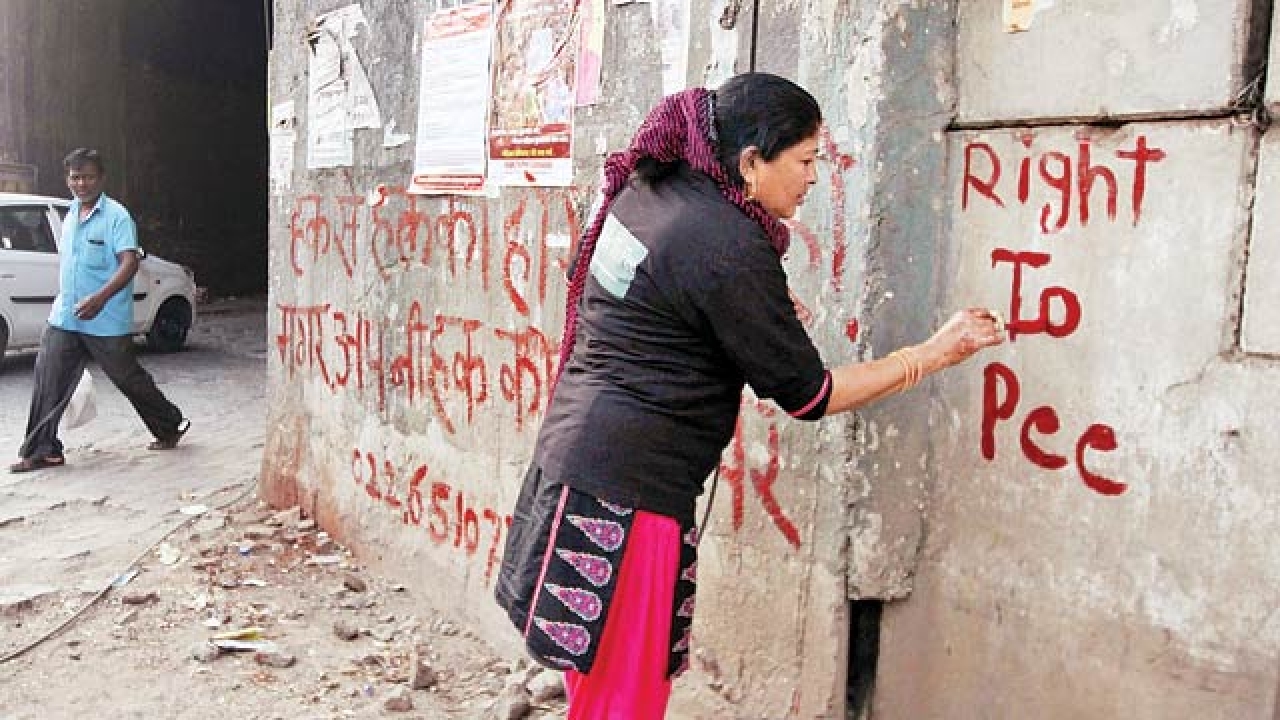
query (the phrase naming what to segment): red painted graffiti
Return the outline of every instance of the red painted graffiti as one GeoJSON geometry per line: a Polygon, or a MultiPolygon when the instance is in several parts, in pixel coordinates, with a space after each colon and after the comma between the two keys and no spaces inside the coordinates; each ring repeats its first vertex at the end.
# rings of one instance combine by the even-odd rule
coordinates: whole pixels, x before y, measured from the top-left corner
{"type": "Polygon", "coordinates": [[[1162,149],[1149,146],[1146,135],[1137,136],[1131,149],[1116,149],[1113,154],[1116,159],[1132,163],[1124,180],[1120,168],[1094,162],[1093,139],[1084,132],[1077,136],[1074,159],[1069,151],[1045,150],[1037,155],[1032,149],[1035,136],[1030,131],[1019,134],[1019,143],[1023,149],[1017,158],[1001,158],[1000,153],[988,142],[972,141],[965,143],[960,207],[966,211],[979,197],[999,208],[1006,208],[1005,198],[1016,197],[1018,203],[1024,205],[1032,201],[1033,188],[1048,197],[1040,207],[1039,226],[1043,234],[1056,233],[1068,227],[1074,206],[1080,227],[1089,226],[1096,188],[1102,188],[1103,205],[1108,220],[1115,222],[1118,212],[1118,200],[1123,184],[1127,179],[1131,222],[1135,227],[1141,219],[1149,167],[1166,159],[1166,154],[1162,149]],[[1013,183],[1016,189],[1012,195],[1006,186],[1004,168],[1014,159],[1018,169],[1013,183]]]}
{"type": "Polygon", "coordinates": [[[483,409],[503,405],[510,408],[517,430],[524,430],[545,411],[547,385],[554,372],[559,346],[531,325],[515,330],[490,327],[480,320],[438,313],[427,314],[420,302],[414,301],[403,320],[395,325],[383,318],[321,305],[278,305],[278,330],[274,338],[286,377],[312,377],[334,394],[349,393],[372,399],[379,414],[386,414],[388,393],[397,393],[410,408],[426,401],[446,433],[456,434],[461,426],[475,426],[483,409]]]}
{"type": "Polygon", "coordinates": [[[513,519],[490,507],[477,505],[460,490],[443,481],[431,479],[428,465],[409,462],[406,467],[399,467],[389,459],[380,460],[374,453],[356,448],[352,456],[352,476],[354,482],[367,498],[395,515],[404,526],[423,529],[434,546],[460,553],[467,559],[476,558],[483,550],[485,583],[489,585],[500,560],[505,534],[513,519]]]}
{"type": "Polygon", "coordinates": [[[743,419],[740,413],[734,436],[727,451],[727,457],[721,461],[720,474],[731,487],[731,518],[733,531],[740,531],[744,520],[745,509],[746,481],[750,478],[752,490],[771,521],[789,544],[796,548],[802,546],[798,529],[782,508],[773,491],[773,487],[778,478],[780,463],[780,433],[776,422],[777,410],[771,404],[744,397],[742,405],[743,410],[753,409],[759,417],[768,422],[767,437],[767,459],[763,468],[748,467],[743,419]]]}

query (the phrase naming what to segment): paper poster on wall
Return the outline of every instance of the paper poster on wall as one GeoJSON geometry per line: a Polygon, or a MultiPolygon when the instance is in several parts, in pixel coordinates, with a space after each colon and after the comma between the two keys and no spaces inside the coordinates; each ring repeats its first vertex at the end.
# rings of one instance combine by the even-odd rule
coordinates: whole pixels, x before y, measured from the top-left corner
{"type": "Polygon", "coordinates": [[[654,25],[659,39],[662,67],[662,84],[664,96],[687,89],[688,55],[690,36],[690,0],[653,0],[650,4],[654,25]]]}
{"type": "Polygon", "coordinates": [[[296,140],[296,116],[293,100],[272,105],[269,130],[269,178],[272,195],[281,195],[291,187],[294,162],[294,151],[296,140]]]}
{"type": "Polygon", "coordinates": [[[422,47],[416,151],[413,172],[407,191],[424,194],[479,194],[484,191],[488,151],[486,137],[493,29],[491,4],[486,0],[434,12],[427,20],[422,47]]]}
{"type": "Polygon", "coordinates": [[[352,43],[363,27],[367,32],[368,24],[360,5],[349,5],[338,10],[317,16],[307,39],[310,52],[308,67],[308,138],[307,167],[312,169],[353,165],[354,128],[381,128],[382,122],[379,107],[367,75],[352,43]]]}
{"type": "Polygon", "coordinates": [[[605,0],[580,0],[579,11],[579,50],[577,62],[576,103],[578,107],[593,105],[598,102],[601,89],[601,75],[604,39],[604,24],[605,0]]]}
{"type": "Polygon", "coordinates": [[[494,183],[505,186],[569,186],[572,182],[572,145],[578,33],[574,32],[574,0],[503,0],[496,25],[494,75],[489,126],[489,172],[494,183]]]}
{"type": "Polygon", "coordinates": [[[1018,32],[1024,32],[1030,30],[1035,11],[1034,0],[1003,0],[1002,19],[1005,32],[1011,33],[1018,32]]]}

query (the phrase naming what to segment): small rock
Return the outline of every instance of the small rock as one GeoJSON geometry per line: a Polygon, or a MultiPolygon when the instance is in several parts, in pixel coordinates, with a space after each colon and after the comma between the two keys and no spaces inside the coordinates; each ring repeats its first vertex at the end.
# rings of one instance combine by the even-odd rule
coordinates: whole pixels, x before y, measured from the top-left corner
{"type": "Polygon", "coordinates": [[[280,669],[292,667],[296,662],[296,656],[280,650],[255,652],[254,659],[257,664],[280,669]]]}
{"type": "Polygon", "coordinates": [[[534,702],[540,704],[565,696],[565,690],[562,674],[557,672],[543,671],[534,676],[528,683],[527,688],[534,702]]]}
{"type": "Polygon", "coordinates": [[[511,688],[503,692],[494,703],[492,712],[490,716],[498,720],[521,720],[527,716],[531,708],[528,692],[521,688],[511,688]]]}
{"type": "Polygon", "coordinates": [[[384,709],[390,712],[408,712],[414,708],[412,697],[408,690],[401,688],[392,693],[392,695],[384,702],[384,709]]]}
{"type": "Polygon", "coordinates": [[[316,526],[316,522],[312,519],[301,519],[294,525],[300,532],[309,532],[315,530],[316,526]]]}
{"type": "Polygon", "coordinates": [[[345,641],[352,641],[358,638],[360,634],[360,629],[353,623],[345,619],[340,619],[334,622],[333,630],[334,634],[339,638],[345,641]]]}
{"type": "Polygon", "coordinates": [[[295,506],[276,513],[266,521],[265,525],[276,526],[296,527],[301,519],[301,507],[295,506]]]}
{"type": "Polygon", "coordinates": [[[268,540],[275,536],[279,530],[266,525],[252,525],[243,530],[242,537],[249,540],[268,540]]]}
{"type": "Polygon", "coordinates": [[[132,591],[122,594],[121,599],[121,603],[125,605],[144,605],[159,600],[158,594],[154,591],[132,591]]]}
{"type": "Polygon", "coordinates": [[[115,619],[115,625],[122,626],[128,624],[137,618],[138,614],[138,609],[132,608],[115,619]]]}
{"type": "Polygon", "coordinates": [[[424,657],[420,654],[415,652],[412,657],[411,662],[411,674],[409,680],[409,684],[412,689],[419,690],[427,689],[436,685],[438,678],[437,674],[424,657]]]}
{"type": "Polygon", "coordinates": [[[356,593],[364,593],[367,589],[367,582],[354,573],[345,573],[343,579],[344,588],[356,593]]]}
{"type": "Polygon", "coordinates": [[[191,657],[197,661],[203,663],[210,663],[217,659],[221,654],[221,650],[211,643],[202,641],[192,645],[190,652],[191,657]]]}
{"type": "Polygon", "coordinates": [[[396,634],[396,627],[383,624],[376,627],[370,633],[373,638],[380,642],[388,643],[393,641],[396,634]]]}
{"type": "Polygon", "coordinates": [[[75,661],[79,661],[81,658],[81,654],[77,652],[69,653],[69,659],[75,661]]]}

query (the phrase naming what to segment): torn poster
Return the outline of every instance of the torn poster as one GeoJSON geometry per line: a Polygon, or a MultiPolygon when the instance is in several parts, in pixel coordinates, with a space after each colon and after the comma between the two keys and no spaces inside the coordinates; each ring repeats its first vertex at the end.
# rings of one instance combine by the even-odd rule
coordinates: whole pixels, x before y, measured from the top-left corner
{"type": "Polygon", "coordinates": [[[658,36],[661,55],[663,95],[668,95],[687,89],[688,52],[690,37],[690,0],[653,0],[650,4],[654,26],[658,36]]]}
{"type": "Polygon", "coordinates": [[[1002,4],[1002,22],[1005,32],[1009,33],[1024,32],[1030,30],[1036,9],[1033,0],[1005,0],[1002,4]]]}
{"type": "Polygon", "coordinates": [[[272,195],[281,195],[291,187],[294,161],[294,151],[296,140],[296,117],[293,100],[272,105],[269,130],[269,179],[272,195]]]}
{"type": "Polygon", "coordinates": [[[492,180],[502,186],[569,186],[572,182],[572,146],[577,50],[576,16],[581,0],[501,0],[496,29],[493,88],[489,126],[489,167],[492,180]]]}
{"type": "Polygon", "coordinates": [[[422,47],[417,134],[414,166],[408,192],[426,194],[481,194],[485,187],[487,152],[486,132],[493,30],[491,3],[485,0],[435,12],[427,20],[422,47]]]}
{"type": "Polygon", "coordinates": [[[353,132],[355,128],[380,128],[382,124],[379,108],[367,75],[352,43],[362,26],[367,30],[368,24],[360,5],[353,4],[332,12],[317,16],[308,37],[311,54],[308,69],[308,139],[307,166],[311,169],[353,165],[353,132]]]}
{"type": "Polygon", "coordinates": [[[580,0],[578,33],[580,46],[577,60],[576,105],[580,107],[597,104],[601,89],[601,74],[604,38],[604,24],[605,0],[580,0]]]}

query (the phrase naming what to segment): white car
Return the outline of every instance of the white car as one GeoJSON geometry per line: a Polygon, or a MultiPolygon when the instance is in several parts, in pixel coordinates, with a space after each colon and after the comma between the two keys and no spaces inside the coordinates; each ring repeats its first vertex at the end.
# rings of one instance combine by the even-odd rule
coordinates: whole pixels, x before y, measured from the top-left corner
{"type": "MultiPolygon", "coordinates": [[[[37,348],[59,286],[59,251],[62,220],[69,210],[70,200],[52,197],[6,193],[0,193],[0,360],[5,352],[37,348]]],[[[134,283],[134,318],[132,333],[144,337],[151,348],[163,352],[177,351],[183,347],[195,318],[196,287],[193,274],[189,268],[144,253],[134,283]]]]}

